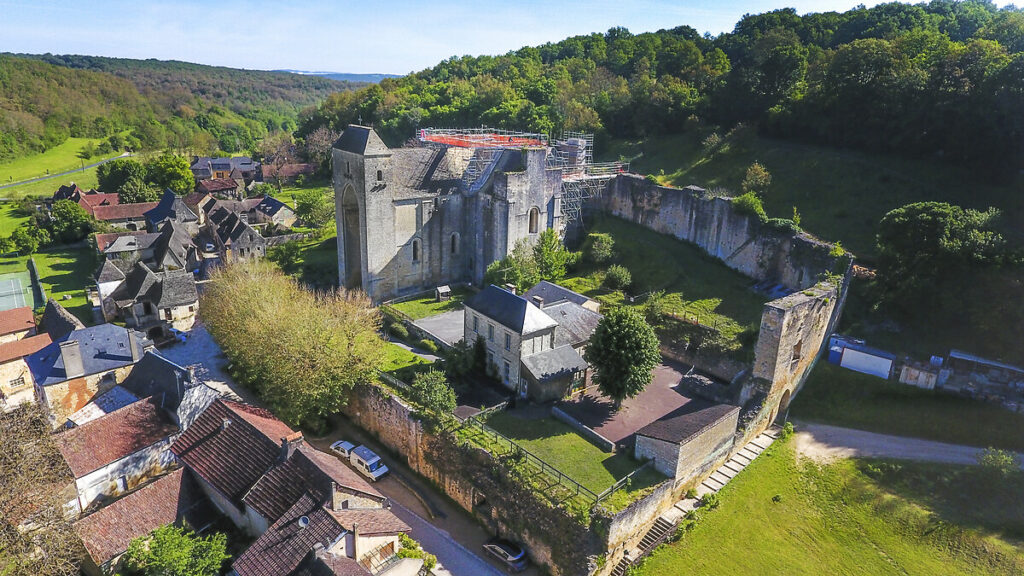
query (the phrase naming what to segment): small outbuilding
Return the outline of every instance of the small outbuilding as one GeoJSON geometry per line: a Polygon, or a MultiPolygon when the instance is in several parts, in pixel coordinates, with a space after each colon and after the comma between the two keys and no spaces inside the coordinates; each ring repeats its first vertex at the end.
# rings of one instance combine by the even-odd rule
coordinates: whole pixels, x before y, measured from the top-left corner
{"type": "Polygon", "coordinates": [[[635,458],[642,460],[653,460],[655,469],[676,481],[692,479],[710,471],[717,460],[726,455],[732,446],[738,425],[739,406],[694,399],[636,432],[635,441],[635,458]]]}

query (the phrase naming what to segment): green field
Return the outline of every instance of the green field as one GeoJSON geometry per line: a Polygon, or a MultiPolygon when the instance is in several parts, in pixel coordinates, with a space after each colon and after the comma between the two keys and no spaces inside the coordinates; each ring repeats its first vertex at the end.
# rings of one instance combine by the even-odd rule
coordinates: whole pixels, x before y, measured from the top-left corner
{"type": "MultiPolygon", "coordinates": [[[[634,460],[625,452],[613,453],[606,452],[587,440],[567,425],[549,416],[538,418],[535,412],[503,411],[489,416],[486,421],[487,426],[511,439],[528,451],[595,493],[599,494],[639,467],[641,463],[634,460]]],[[[618,492],[603,504],[612,509],[621,508],[640,495],[647,489],[665,480],[664,476],[649,467],[636,476],[629,489],[618,492]]]]}
{"type": "Polygon", "coordinates": [[[29,220],[29,217],[16,213],[16,205],[13,203],[4,203],[0,205],[0,236],[8,236],[18,227],[29,220]]]}
{"type": "Polygon", "coordinates": [[[82,160],[77,155],[82,148],[88,143],[99,144],[103,139],[81,138],[71,138],[67,139],[64,143],[38,154],[21,158],[5,164],[0,164],[0,184],[17,182],[76,169],[82,166],[98,162],[102,160],[120,155],[120,151],[94,156],[90,159],[82,160]]]}
{"type": "Polygon", "coordinates": [[[450,300],[439,302],[432,293],[423,297],[391,304],[391,306],[415,320],[462,308],[462,302],[473,292],[466,288],[454,288],[450,300]]]}
{"type": "Polygon", "coordinates": [[[1002,209],[1007,227],[1024,229],[1024,205],[1010,188],[981,184],[975,174],[948,165],[761,138],[751,134],[730,138],[722,130],[723,144],[715,154],[708,154],[700,144],[708,131],[699,131],[680,135],[653,137],[643,141],[614,141],[599,151],[600,160],[631,159],[630,171],[656,175],[667,184],[682,186],[694,184],[709,188],[723,187],[738,194],[747,167],[755,161],[761,162],[773,176],[772,184],[764,195],[764,206],[770,217],[791,218],[795,205],[800,213],[803,228],[827,241],[839,241],[857,256],[867,259],[874,255],[876,226],[888,211],[909,203],[927,200],[946,201],[967,207],[984,208],[991,205],[1002,209]]]}
{"type": "Polygon", "coordinates": [[[903,436],[917,437],[952,443],[985,447],[992,446],[1024,452],[1024,416],[1010,412],[994,405],[886,381],[820,361],[793,402],[790,414],[791,418],[903,436]]]}
{"type": "Polygon", "coordinates": [[[896,575],[1010,575],[1024,572],[1024,549],[1017,538],[1024,523],[1019,500],[1020,478],[998,491],[977,482],[973,473],[958,467],[840,460],[822,467],[807,460],[797,461],[790,443],[783,443],[767,451],[721,491],[719,508],[705,512],[678,542],[661,547],[634,573],[644,576],[683,574],[698,576],[776,574],[816,576],[830,574],[857,576],[896,575]],[[981,517],[973,511],[983,506],[987,509],[1006,509],[1002,514],[981,517]],[[958,493],[954,501],[944,495],[958,493]],[[935,491],[936,482],[945,486],[935,491]]]}
{"type": "MultiPolygon", "coordinates": [[[[96,261],[93,250],[89,248],[65,249],[35,253],[31,257],[36,263],[40,278],[48,297],[52,297],[86,324],[93,324],[92,307],[87,298],[86,287],[94,283],[93,276],[96,266],[96,261]],[[71,299],[63,300],[63,295],[71,295],[71,299]]],[[[0,258],[0,273],[26,269],[28,256],[13,258],[0,258]]]]}
{"type": "MultiPolygon", "coordinates": [[[[719,329],[727,339],[734,340],[746,333],[752,335],[758,330],[766,298],[750,290],[753,281],[705,253],[697,246],[615,217],[597,216],[588,228],[588,232],[607,233],[614,238],[615,261],[631,271],[633,283],[629,290],[632,295],[661,290],[665,292],[665,310],[719,329]]],[[[623,293],[602,287],[605,269],[582,262],[560,284],[609,305],[619,305],[625,302],[623,293]]]]}
{"type": "Polygon", "coordinates": [[[50,197],[60,186],[75,183],[84,190],[98,188],[97,168],[94,167],[81,172],[77,172],[66,176],[44,180],[37,182],[13,186],[8,188],[0,189],[0,198],[10,199],[14,200],[30,196],[43,196],[50,197]]]}

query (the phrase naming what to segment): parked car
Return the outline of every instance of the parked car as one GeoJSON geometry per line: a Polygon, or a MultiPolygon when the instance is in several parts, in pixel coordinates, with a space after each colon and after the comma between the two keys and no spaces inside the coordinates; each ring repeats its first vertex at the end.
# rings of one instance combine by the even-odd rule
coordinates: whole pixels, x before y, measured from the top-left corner
{"type": "Polygon", "coordinates": [[[351,450],[350,461],[357,471],[374,481],[378,480],[389,472],[388,468],[383,462],[380,457],[367,447],[361,445],[351,450]]]}
{"type": "Polygon", "coordinates": [[[351,453],[356,446],[350,442],[342,440],[339,440],[331,444],[330,450],[345,460],[349,460],[351,453]]]}
{"type": "Polygon", "coordinates": [[[495,538],[483,545],[484,549],[491,555],[498,559],[505,567],[509,572],[521,572],[526,569],[528,562],[525,552],[521,546],[510,541],[499,538],[495,538]]]}
{"type": "Polygon", "coordinates": [[[170,328],[169,332],[175,341],[182,343],[185,343],[187,340],[188,334],[180,330],[174,328],[170,328]]]}

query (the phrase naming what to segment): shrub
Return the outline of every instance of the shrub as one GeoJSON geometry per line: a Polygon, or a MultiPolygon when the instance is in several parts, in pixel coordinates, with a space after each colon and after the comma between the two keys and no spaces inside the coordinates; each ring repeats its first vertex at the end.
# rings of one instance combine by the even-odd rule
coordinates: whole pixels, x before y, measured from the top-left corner
{"type": "Polygon", "coordinates": [[[436,567],[437,559],[434,555],[427,553],[422,549],[419,543],[404,533],[399,533],[400,548],[396,555],[400,558],[418,558],[424,560],[424,568],[429,571],[436,567]]]}
{"type": "Polygon", "coordinates": [[[457,405],[456,395],[443,372],[431,369],[427,371],[416,374],[411,385],[415,400],[434,415],[443,416],[451,414],[455,409],[457,405]]]}
{"type": "Polygon", "coordinates": [[[706,153],[710,153],[716,150],[720,146],[722,142],[721,138],[717,132],[712,132],[703,140],[702,145],[706,153]]]}
{"type": "Polygon", "coordinates": [[[691,488],[686,491],[685,495],[685,499],[695,499],[697,498],[697,494],[695,488],[691,488]]]}
{"type": "Polygon", "coordinates": [[[793,220],[781,218],[772,218],[765,221],[765,224],[775,229],[786,232],[799,233],[802,231],[798,224],[793,220]]]}
{"type": "Polygon", "coordinates": [[[631,274],[628,269],[621,265],[613,264],[607,270],[604,280],[604,285],[614,290],[620,290],[629,286],[632,282],[631,274]]]}
{"type": "Polygon", "coordinates": [[[772,502],[775,503],[781,503],[782,499],[782,495],[781,494],[777,494],[772,497],[772,502]]]}
{"type": "Polygon", "coordinates": [[[395,323],[390,325],[389,330],[390,334],[395,338],[403,341],[407,341],[409,337],[408,329],[404,325],[400,323],[395,323]]]}
{"type": "Polygon", "coordinates": [[[1011,451],[998,449],[990,447],[983,451],[977,458],[978,464],[983,474],[991,478],[1002,479],[1019,470],[1020,465],[1015,454],[1011,451]]]}
{"type": "Polygon", "coordinates": [[[700,498],[698,505],[703,508],[710,510],[714,509],[718,507],[720,503],[719,498],[717,493],[713,493],[709,492],[700,498]]]}
{"type": "Polygon", "coordinates": [[[794,432],[794,427],[792,422],[786,421],[782,429],[782,432],[779,439],[785,439],[790,437],[794,432]]]}
{"type": "Polygon", "coordinates": [[[650,294],[643,306],[643,313],[647,322],[654,326],[658,326],[662,324],[663,318],[667,312],[667,308],[665,300],[665,295],[664,291],[657,291],[650,294]]]}
{"type": "Polygon", "coordinates": [[[649,182],[655,185],[660,185],[660,182],[657,177],[651,174],[645,175],[645,179],[649,182]]]}
{"type": "Polygon", "coordinates": [[[748,192],[732,199],[732,204],[734,208],[738,213],[752,215],[758,217],[761,222],[766,222],[768,219],[763,207],[762,201],[757,195],[752,192],[748,192]]]}
{"type": "Polygon", "coordinates": [[[586,250],[586,256],[589,261],[596,264],[604,264],[612,259],[614,247],[614,239],[610,234],[602,233],[592,233],[587,235],[586,250]]]}
{"type": "Polygon", "coordinates": [[[436,343],[429,339],[425,338],[418,341],[418,346],[424,350],[432,354],[436,354],[438,351],[438,347],[436,343]]]}
{"type": "Polygon", "coordinates": [[[771,184],[772,178],[765,166],[756,161],[748,167],[744,178],[741,184],[741,188],[745,193],[750,192],[758,194],[764,193],[771,184]]]}

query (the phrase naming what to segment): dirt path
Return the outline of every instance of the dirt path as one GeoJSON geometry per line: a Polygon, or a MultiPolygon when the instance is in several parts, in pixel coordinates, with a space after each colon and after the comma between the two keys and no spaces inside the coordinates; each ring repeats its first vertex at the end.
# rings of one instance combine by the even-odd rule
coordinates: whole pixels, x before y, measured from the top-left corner
{"type": "MultiPolygon", "coordinates": [[[[794,443],[799,455],[821,462],[826,462],[838,458],[861,457],[869,457],[916,460],[951,464],[970,465],[977,465],[977,457],[984,450],[976,447],[950,444],[914,438],[888,435],[826,425],[803,422],[794,422],[797,432],[794,436],[794,443]]],[[[1024,458],[1017,456],[1023,470],[1024,458]]]]}

